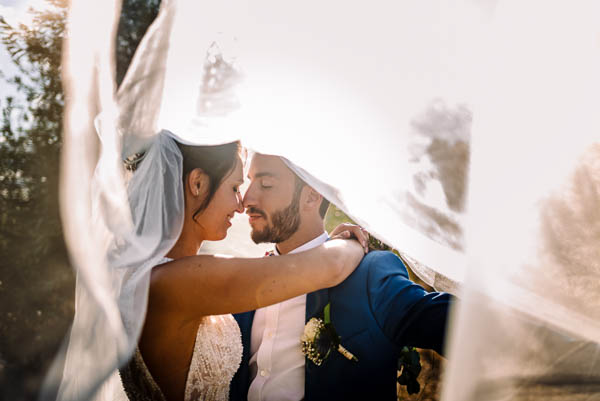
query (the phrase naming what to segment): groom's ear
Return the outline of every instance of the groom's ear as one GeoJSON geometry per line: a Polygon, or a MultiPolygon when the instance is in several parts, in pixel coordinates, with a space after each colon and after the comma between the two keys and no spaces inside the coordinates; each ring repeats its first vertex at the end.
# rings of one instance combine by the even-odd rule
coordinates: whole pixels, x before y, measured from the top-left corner
{"type": "Polygon", "coordinates": [[[304,201],[302,206],[305,210],[310,211],[316,210],[318,211],[320,207],[322,199],[323,199],[322,195],[310,186],[306,185],[303,190],[305,192],[304,201]]]}
{"type": "Polygon", "coordinates": [[[195,168],[187,175],[186,182],[186,189],[192,196],[197,197],[204,197],[208,193],[210,181],[208,175],[200,168],[195,168]]]}

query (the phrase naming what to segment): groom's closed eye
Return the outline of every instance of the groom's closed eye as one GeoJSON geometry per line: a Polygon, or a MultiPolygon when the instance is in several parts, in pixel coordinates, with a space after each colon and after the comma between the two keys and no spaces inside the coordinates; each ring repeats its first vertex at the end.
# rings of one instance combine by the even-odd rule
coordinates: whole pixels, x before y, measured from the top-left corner
{"type": "Polygon", "coordinates": [[[266,189],[272,188],[273,184],[274,183],[270,180],[266,180],[262,179],[260,183],[261,184],[261,188],[266,189]]]}
{"type": "Polygon", "coordinates": [[[275,183],[275,178],[270,175],[272,174],[266,173],[259,173],[254,176],[254,179],[250,178],[251,184],[252,185],[255,181],[259,183],[262,190],[263,189],[268,189],[273,187],[275,183]]]}

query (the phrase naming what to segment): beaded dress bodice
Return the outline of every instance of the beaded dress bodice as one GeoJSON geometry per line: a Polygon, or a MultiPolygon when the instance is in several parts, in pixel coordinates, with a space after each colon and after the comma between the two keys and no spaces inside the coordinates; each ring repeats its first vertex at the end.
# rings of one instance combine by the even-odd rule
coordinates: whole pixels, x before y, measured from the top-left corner
{"type": "Polygon", "coordinates": [[[208,400],[229,400],[229,384],[241,362],[242,352],[241,333],[238,325],[232,315],[208,316],[204,317],[199,325],[193,354],[188,373],[185,390],[185,401],[208,400]]]}

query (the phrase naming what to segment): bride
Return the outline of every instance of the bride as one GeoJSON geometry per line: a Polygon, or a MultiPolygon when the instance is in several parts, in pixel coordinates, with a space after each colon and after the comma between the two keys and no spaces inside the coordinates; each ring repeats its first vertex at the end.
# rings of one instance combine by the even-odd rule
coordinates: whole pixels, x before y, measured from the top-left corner
{"type": "MultiPolygon", "coordinates": [[[[146,182],[148,172],[156,167],[156,152],[163,158],[181,159],[182,175],[170,174],[165,178],[182,180],[184,210],[171,214],[170,209],[161,215],[151,216],[157,220],[184,218],[181,231],[173,246],[151,271],[147,309],[139,344],[139,349],[130,363],[120,372],[130,400],[148,397],[148,389],[154,398],[171,400],[228,399],[229,383],[240,363],[242,348],[239,328],[230,314],[259,308],[315,290],[336,285],[345,279],[359,263],[363,255],[363,247],[356,241],[335,239],[318,248],[302,253],[275,258],[245,259],[196,254],[204,240],[224,240],[234,213],[243,213],[239,188],[243,181],[240,145],[236,142],[213,146],[189,146],[178,143],[168,131],[162,131],[137,167],[129,186],[131,200],[152,198],[148,195],[131,191],[153,190],[146,182]],[[140,380],[147,382],[139,386],[140,380]]],[[[354,233],[364,242],[360,229],[354,233]]],[[[340,236],[349,236],[349,231],[341,231],[340,236]]],[[[131,204],[133,211],[141,205],[131,204]]],[[[341,226],[333,235],[348,226],[341,226]]]]}
{"type": "MultiPolygon", "coordinates": [[[[72,163],[64,169],[63,190],[71,204],[88,208],[89,216],[68,212],[64,213],[67,240],[77,272],[75,315],[64,360],[64,369],[59,359],[52,369],[42,394],[44,399],[53,399],[56,391],[60,400],[102,399],[107,400],[122,399],[124,395],[133,400],[228,400],[229,382],[240,364],[242,349],[239,327],[230,314],[252,310],[340,283],[356,268],[362,258],[366,241],[360,229],[341,226],[331,233],[332,240],[310,251],[276,258],[233,258],[214,255],[196,255],[202,242],[225,239],[233,214],[243,212],[239,188],[243,181],[240,143],[210,126],[220,106],[228,110],[229,80],[232,70],[219,53],[208,53],[197,109],[202,120],[200,133],[171,128],[174,132],[156,129],[157,107],[180,106],[178,95],[163,101],[160,95],[166,60],[164,52],[174,11],[174,3],[164,2],[158,17],[143,39],[117,96],[118,120],[105,113],[93,123],[103,145],[87,192],[85,175],[76,174],[77,167],[87,162],[85,145],[77,141],[76,132],[67,130],[63,157],[72,163]],[[127,184],[123,178],[120,159],[127,156],[125,165],[131,172],[127,184]]],[[[90,128],[81,131],[82,139],[90,136],[90,128]]],[[[76,92],[83,85],[71,85],[71,92],[76,92]]],[[[161,126],[172,127],[178,121],[172,120],[161,126]]],[[[72,110],[77,110],[76,100],[72,100],[72,110]]]]}

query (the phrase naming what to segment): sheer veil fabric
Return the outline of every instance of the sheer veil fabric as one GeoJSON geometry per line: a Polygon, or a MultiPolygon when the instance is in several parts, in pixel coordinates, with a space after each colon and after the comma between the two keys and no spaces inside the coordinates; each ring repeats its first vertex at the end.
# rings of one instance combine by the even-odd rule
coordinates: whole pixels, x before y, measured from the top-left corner
{"type": "MultiPolygon", "coordinates": [[[[144,319],[150,269],[167,253],[179,234],[182,220],[181,157],[173,140],[205,146],[238,140],[254,151],[283,156],[294,171],[371,232],[407,256],[420,277],[438,289],[460,292],[462,300],[452,319],[448,367],[442,396],[447,400],[565,399],[577,392],[584,400],[600,391],[598,258],[600,179],[598,167],[600,27],[594,20],[598,5],[588,0],[569,7],[538,2],[489,1],[485,2],[405,2],[393,5],[383,0],[363,4],[340,1],[319,2],[237,1],[163,1],[157,18],[140,45],[124,81],[116,95],[110,67],[112,43],[118,5],[107,1],[89,8],[87,1],[74,0],[71,7],[66,77],[69,96],[61,186],[63,218],[68,245],[77,274],[76,313],[63,368],[59,359],[49,376],[42,396],[52,399],[60,382],[59,399],[114,399],[119,390],[114,371],[133,353],[144,319]],[[78,45],[85,23],[99,14],[105,23],[90,26],[94,40],[78,45]],[[122,159],[144,154],[135,174],[125,174],[122,159]],[[529,29],[534,17],[537,29],[529,29]]],[[[238,246],[239,255],[252,254],[238,246]]]]}
{"type": "Polygon", "coordinates": [[[478,29],[474,49],[481,50],[480,68],[475,77],[479,91],[474,91],[474,134],[469,185],[468,266],[461,305],[454,323],[443,400],[592,400],[600,397],[600,297],[599,284],[600,221],[599,217],[600,173],[598,169],[600,137],[600,115],[595,111],[600,103],[600,25],[594,16],[600,11],[598,3],[583,1],[571,7],[556,3],[538,2],[500,2],[495,3],[487,28],[478,29]]]}

